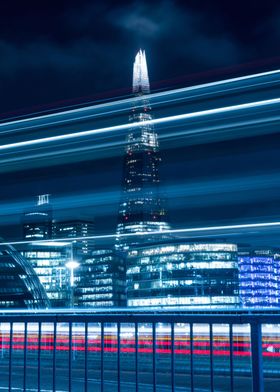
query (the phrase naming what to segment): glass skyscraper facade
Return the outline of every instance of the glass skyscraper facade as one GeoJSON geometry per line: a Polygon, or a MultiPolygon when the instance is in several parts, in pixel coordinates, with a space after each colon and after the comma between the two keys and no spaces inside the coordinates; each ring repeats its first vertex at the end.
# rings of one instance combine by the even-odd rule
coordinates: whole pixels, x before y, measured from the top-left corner
{"type": "Polygon", "coordinates": [[[147,95],[150,91],[149,82],[145,52],[140,50],[135,59],[133,70],[133,92],[139,99],[136,101],[129,119],[131,127],[127,137],[127,145],[124,160],[122,189],[123,187],[122,199],[120,204],[117,230],[116,249],[126,251],[132,246],[156,239],[152,234],[145,236],[137,235],[138,233],[153,232],[160,232],[170,228],[166,221],[166,212],[163,206],[163,202],[160,196],[159,191],[160,176],[159,175],[159,166],[161,159],[159,153],[159,148],[157,135],[151,122],[152,118],[151,109],[147,95]],[[130,235],[125,237],[126,233],[130,235]]]}
{"type": "Polygon", "coordinates": [[[75,292],[76,302],[79,307],[101,307],[124,306],[126,305],[125,283],[125,260],[113,250],[109,249],[98,249],[92,252],[92,256],[89,258],[85,258],[83,262],[77,270],[77,282],[75,292]]]}
{"type": "Polygon", "coordinates": [[[237,247],[237,245],[222,243],[188,243],[183,241],[171,242],[142,246],[129,250],[127,257],[127,306],[169,306],[221,307],[239,307],[237,247]]]}
{"type": "Polygon", "coordinates": [[[70,220],[68,221],[56,221],[53,223],[52,236],[53,239],[64,239],[79,238],[72,241],[73,251],[73,255],[75,259],[79,259],[86,255],[90,255],[94,248],[94,240],[88,237],[94,236],[94,223],[90,221],[82,220],[70,220]]]}
{"type": "Polygon", "coordinates": [[[239,269],[240,291],[241,302],[244,307],[250,307],[254,308],[259,307],[276,307],[280,305],[279,292],[280,294],[280,277],[279,273],[280,271],[279,267],[280,257],[278,249],[262,248],[257,249],[240,249],[239,254],[239,269]]]}

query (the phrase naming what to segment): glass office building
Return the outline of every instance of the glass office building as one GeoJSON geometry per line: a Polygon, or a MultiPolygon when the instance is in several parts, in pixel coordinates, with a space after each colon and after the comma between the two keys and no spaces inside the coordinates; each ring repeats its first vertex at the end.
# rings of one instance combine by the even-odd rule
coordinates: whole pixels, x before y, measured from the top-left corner
{"type": "Polygon", "coordinates": [[[55,221],[53,224],[53,228],[52,239],[64,239],[79,238],[72,241],[73,249],[73,255],[75,259],[79,259],[86,255],[90,255],[94,248],[94,240],[88,237],[94,236],[94,224],[92,221],[82,220],[71,220],[67,221],[55,221]]]}
{"type": "Polygon", "coordinates": [[[90,258],[85,258],[83,262],[77,270],[77,283],[75,291],[75,301],[79,307],[102,307],[125,306],[126,302],[125,291],[125,262],[123,258],[115,253],[115,251],[110,249],[96,249],[90,258]]]}
{"type": "Polygon", "coordinates": [[[47,294],[51,307],[65,307],[69,306],[71,292],[70,281],[70,272],[66,266],[67,262],[71,260],[71,243],[67,244],[63,243],[46,242],[48,243],[36,243],[30,244],[21,251],[21,253],[31,264],[47,294]]]}
{"type": "Polygon", "coordinates": [[[10,246],[6,246],[0,245],[0,308],[28,308],[32,309],[47,308],[50,306],[49,300],[44,289],[31,265],[20,253],[10,246]]]}
{"type": "Polygon", "coordinates": [[[129,251],[127,257],[127,306],[186,306],[219,308],[224,307],[239,307],[237,245],[224,243],[191,243],[175,240],[171,242],[138,247],[129,251]]]}
{"type": "Polygon", "coordinates": [[[260,248],[258,249],[240,249],[238,258],[239,264],[239,269],[240,291],[241,302],[244,307],[250,307],[254,308],[259,307],[277,307],[280,305],[279,296],[280,291],[279,280],[279,252],[277,249],[269,248],[260,248]]]}
{"type": "Polygon", "coordinates": [[[159,191],[160,178],[159,171],[160,161],[158,138],[153,126],[150,122],[152,119],[151,108],[147,97],[150,92],[149,82],[145,52],[140,50],[136,56],[133,69],[133,92],[139,99],[136,101],[129,119],[131,126],[128,135],[123,167],[122,198],[119,209],[116,243],[116,249],[122,251],[127,251],[131,246],[157,240],[159,237],[153,236],[152,232],[161,232],[169,229],[169,225],[166,221],[166,212],[159,191]],[[137,233],[149,232],[151,234],[144,237],[137,233]],[[125,234],[131,235],[126,237],[125,234]]]}

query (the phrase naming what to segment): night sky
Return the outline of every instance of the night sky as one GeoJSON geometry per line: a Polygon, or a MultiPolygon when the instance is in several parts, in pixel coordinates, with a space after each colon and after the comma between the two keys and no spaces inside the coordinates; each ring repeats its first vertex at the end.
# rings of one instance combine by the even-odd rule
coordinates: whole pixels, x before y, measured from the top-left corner
{"type": "MultiPolygon", "coordinates": [[[[257,2],[253,1],[234,2],[216,1],[105,1],[68,1],[53,2],[2,2],[0,6],[1,24],[0,50],[1,54],[0,70],[1,120],[25,114],[95,103],[131,95],[132,66],[135,55],[140,47],[146,50],[152,92],[176,88],[279,68],[280,60],[280,5],[278,1],[257,2]]],[[[262,136],[228,142],[202,143],[174,149],[162,148],[161,152],[163,160],[161,171],[163,193],[176,188],[180,189],[175,198],[169,195],[168,205],[171,226],[175,228],[279,219],[280,215],[279,201],[280,193],[278,152],[280,147],[280,136],[276,134],[268,137],[262,136]]],[[[13,204],[35,200],[35,195],[49,192],[60,207],[56,212],[56,217],[96,219],[96,232],[115,232],[121,178],[122,160],[120,156],[71,164],[1,174],[1,208],[13,204]],[[111,199],[101,207],[94,200],[93,195],[109,195],[111,199]],[[86,194],[93,202],[79,205],[68,201],[73,198],[84,200],[86,194]]],[[[19,238],[19,214],[2,217],[0,234],[5,238],[19,238]]]]}
{"type": "Polygon", "coordinates": [[[0,51],[1,55],[0,70],[1,102],[0,111],[2,118],[25,113],[106,99],[130,94],[131,78],[131,64],[139,47],[146,49],[150,76],[153,90],[187,86],[208,80],[217,80],[226,76],[231,76],[278,68],[280,60],[279,46],[280,36],[280,1],[211,1],[102,1],[84,0],[79,2],[72,0],[51,2],[30,0],[26,2],[18,1],[2,1],[0,7],[1,28],[0,51]]]}

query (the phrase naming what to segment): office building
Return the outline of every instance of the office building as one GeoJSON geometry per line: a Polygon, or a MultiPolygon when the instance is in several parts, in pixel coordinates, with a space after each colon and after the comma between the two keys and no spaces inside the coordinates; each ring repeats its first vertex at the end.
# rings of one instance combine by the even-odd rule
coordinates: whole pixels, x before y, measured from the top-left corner
{"type": "Polygon", "coordinates": [[[14,308],[18,309],[22,308],[35,309],[48,308],[50,305],[48,298],[44,289],[38,278],[36,273],[32,267],[31,263],[27,260],[16,250],[13,247],[9,246],[0,245],[0,308],[14,308]]]}
{"type": "Polygon", "coordinates": [[[52,207],[49,201],[49,194],[39,195],[36,205],[28,211],[23,214],[22,221],[23,235],[23,239],[32,241],[50,239],[52,235],[52,207]]]}
{"type": "Polygon", "coordinates": [[[127,253],[127,306],[161,306],[165,307],[172,306],[183,306],[201,308],[209,307],[214,308],[239,307],[238,278],[237,245],[225,243],[189,243],[182,240],[136,247],[127,253]]]}
{"type": "Polygon", "coordinates": [[[61,239],[70,240],[74,238],[77,239],[72,241],[73,247],[73,257],[78,260],[85,256],[90,255],[94,248],[94,240],[91,238],[94,234],[94,224],[92,221],[82,220],[69,220],[67,221],[55,221],[53,224],[53,233],[52,235],[53,239],[61,239]]]}
{"type": "Polygon", "coordinates": [[[76,301],[79,307],[102,307],[125,306],[126,302],[125,289],[125,263],[124,258],[117,254],[114,250],[108,249],[96,249],[89,258],[85,258],[77,270],[77,280],[75,292],[76,301]]]}
{"type": "Polygon", "coordinates": [[[260,248],[254,249],[247,247],[240,247],[238,255],[240,290],[240,295],[242,306],[255,308],[270,307],[276,307],[280,305],[279,297],[280,289],[279,261],[280,259],[278,250],[273,248],[260,248]]]}
{"type": "Polygon", "coordinates": [[[40,282],[44,288],[50,303],[51,307],[68,307],[71,295],[70,278],[70,272],[66,266],[66,265],[71,259],[71,243],[56,242],[48,242],[27,244],[29,246],[24,246],[21,253],[31,264],[40,282]]]}

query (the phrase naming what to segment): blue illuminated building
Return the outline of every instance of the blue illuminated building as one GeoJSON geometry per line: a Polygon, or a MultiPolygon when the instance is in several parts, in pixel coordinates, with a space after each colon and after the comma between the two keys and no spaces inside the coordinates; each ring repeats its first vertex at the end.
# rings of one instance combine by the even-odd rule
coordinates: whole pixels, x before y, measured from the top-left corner
{"type": "Polygon", "coordinates": [[[13,247],[1,245],[0,248],[0,308],[28,308],[32,309],[45,308],[50,306],[50,303],[44,288],[30,262],[26,259],[16,250],[13,247]]]}
{"type": "Polygon", "coordinates": [[[139,99],[135,100],[129,120],[132,124],[127,137],[126,150],[124,160],[123,180],[122,187],[123,187],[122,198],[119,209],[116,243],[116,249],[122,251],[126,251],[132,246],[145,243],[147,241],[156,241],[159,237],[153,236],[151,232],[163,232],[169,229],[164,203],[160,196],[159,187],[160,181],[159,168],[161,160],[159,149],[158,137],[151,122],[152,119],[151,108],[148,98],[150,91],[150,87],[145,52],[140,50],[136,56],[133,69],[133,93],[139,99]],[[150,232],[149,236],[142,236],[141,233],[150,232]]]}
{"type": "Polygon", "coordinates": [[[37,201],[36,205],[24,213],[22,219],[23,239],[32,241],[37,240],[41,240],[50,239],[52,236],[52,207],[49,201],[49,197],[48,193],[43,195],[39,195],[37,201]]]}
{"type": "Polygon", "coordinates": [[[22,246],[21,253],[24,258],[31,264],[42,286],[43,286],[49,300],[51,307],[64,307],[68,305],[70,293],[69,278],[69,271],[65,265],[71,260],[71,243],[57,242],[49,241],[51,242],[35,242],[22,246]]]}
{"type": "Polygon", "coordinates": [[[127,305],[135,307],[142,306],[159,307],[179,306],[201,308],[218,308],[239,307],[238,278],[237,245],[228,243],[209,243],[199,242],[191,243],[184,240],[174,240],[169,242],[136,247],[128,251],[127,258],[127,305]]]}
{"type": "Polygon", "coordinates": [[[239,252],[239,271],[240,293],[241,302],[244,307],[250,307],[254,308],[259,307],[279,307],[279,254],[276,249],[262,248],[258,249],[241,249],[239,252]]]}
{"type": "Polygon", "coordinates": [[[84,255],[89,256],[94,249],[94,241],[90,237],[94,236],[94,224],[92,221],[84,220],[78,220],[56,221],[53,222],[52,231],[52,239],[59,239],[70,240],[75,237],[75,240],[72,240],[73,252],[73,257],[79,261],[84,255]],[[79,240],[76,239],[79,238],[79,240]]]}
{"type": "Polygon", "coordinates": [[[77,272],[77,280],[75,292],[76,301],[79,307],[102,307],[125,306],[126,302],[125,273],[125,260],[112,249],[95,249],[92,253],[91,257],[85,257],[77,272]]]}

